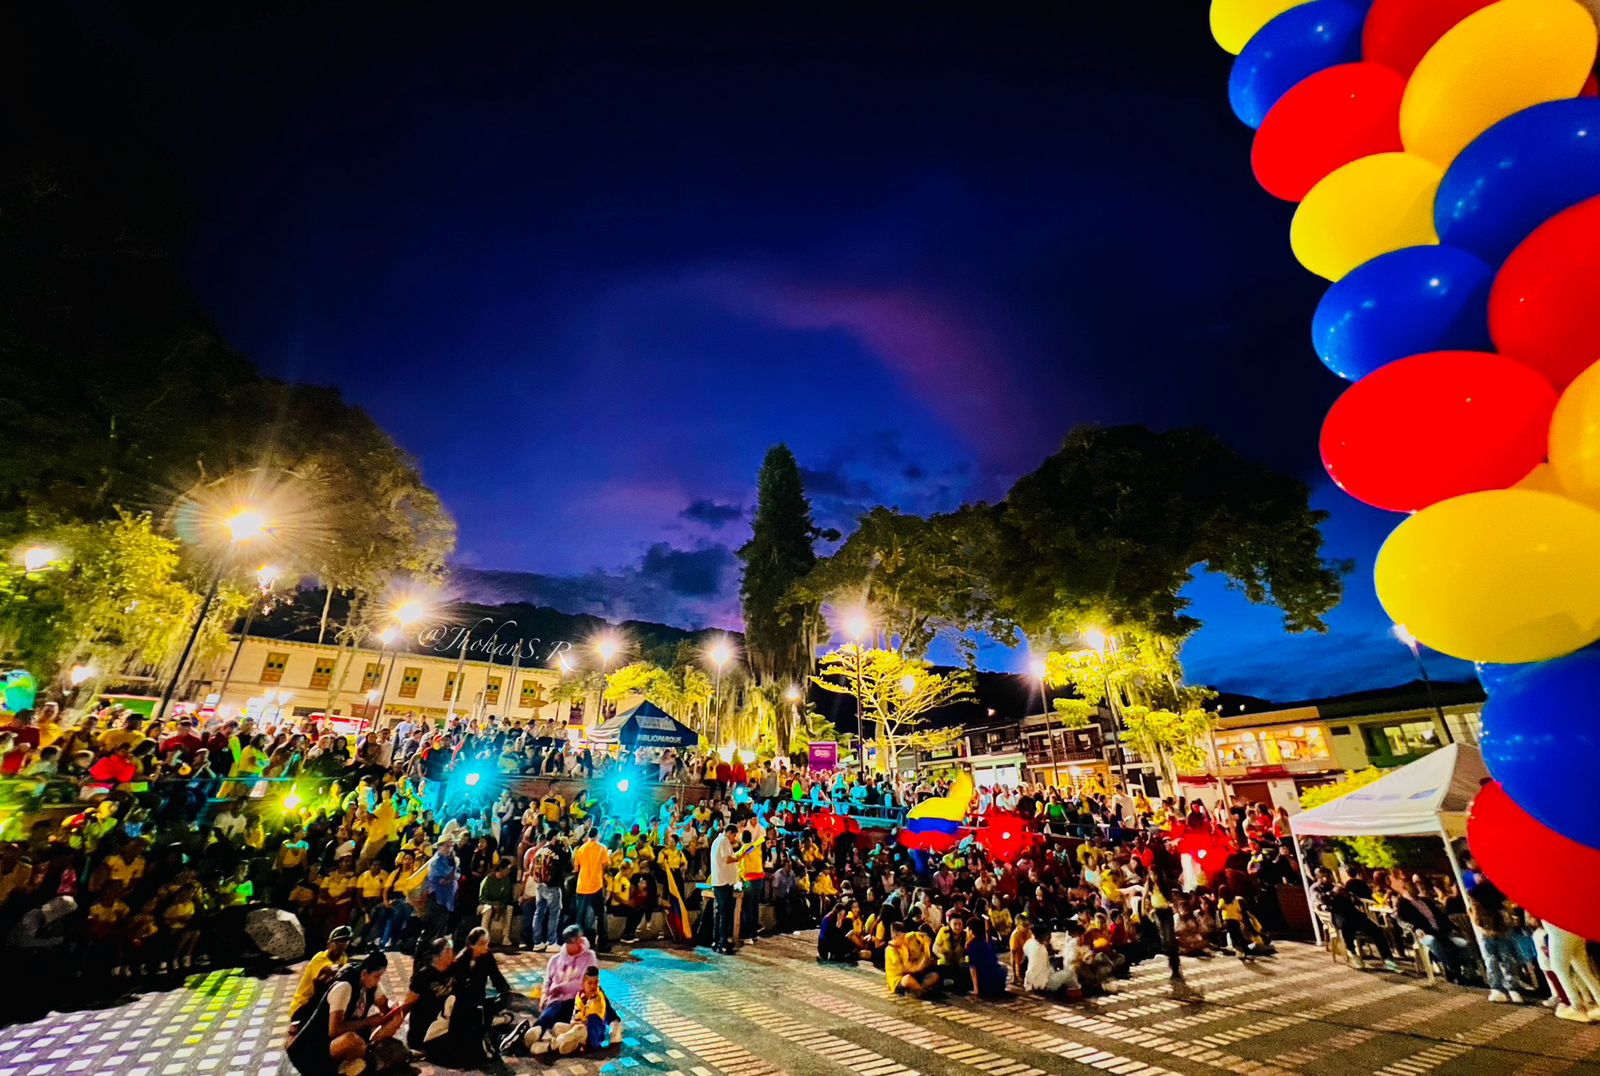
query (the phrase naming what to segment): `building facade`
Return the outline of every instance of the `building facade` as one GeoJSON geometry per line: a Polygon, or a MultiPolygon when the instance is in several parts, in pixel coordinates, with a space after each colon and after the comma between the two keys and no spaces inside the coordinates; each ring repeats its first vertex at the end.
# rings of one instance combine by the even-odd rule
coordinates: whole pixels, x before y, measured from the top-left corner
{"type": "Polygon", "coordinates": [[[579,726],[586,724],[584,712],[595,704],[552,701],[561,674],[553,669],[516,667],[507,663],[418,652],[346,647],[252,636],[241,640],[236,636],[232,647],[199,673],[190,697],[225,716],[305,716],[322,712],[344,724],[396,724],[404,718],[440,722],[453,713],[469,716],[496,714],[516,721],[537,720],[579,726]]]}
{"type": "Polygon", "coordinates": [[[1064,728],[1058,715],[1033,714],[1018,720],[981,724],[967,729],[959,741],[960,756],[943,761],[944,766],[956,762],[970,770],[977,785],[1013,786],[1025,783],[1041,783],[1067,789],[1097,784],[1109,788],[1113,778],[1120,782],[1123,770],[1136,788],[1153,781],[1152,768],[1140,757],[1119,744],[1107,713],[1102,712],[1098,719],[1080,727],[1064,728]]]}
{"type": "Polygon", "coordinates": [[[1392,691],[1360,693],[1277,708],[1219,716],[1215,724],[1212,773],[1183,775],[1183,792],[1210,800],[1218,794],[1219,775],[1232,801],[1261,803],[1297,810],[1301,790],[1335,781],[1348,773],[1370,767],[1389,768],[1404,765],[1451,742],[1479,745],[1483,694],[1475,685],[1437,684],[1434,704],[1425,691],[1404,688],[1392,691]]]}

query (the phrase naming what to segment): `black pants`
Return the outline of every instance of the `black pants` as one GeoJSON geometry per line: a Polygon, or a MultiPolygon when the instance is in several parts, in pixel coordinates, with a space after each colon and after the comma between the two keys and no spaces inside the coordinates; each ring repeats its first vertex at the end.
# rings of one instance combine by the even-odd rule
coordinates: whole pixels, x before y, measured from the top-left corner
{"type": "Polygon", "coordinates": [[[722,947],[732,947],[733,921],[735,904],[732,884],[713,887],[714,905],[715,945],[722,947]]]}
{"type": "Polygon", "coordinates": [[[1362,915],[1348,915],[1341,918],[1338,925],[1347,950],[1353,955],[1357,955],[1357,938],[1363,936],[1370,940],[1378,951],[1381,959],[1387,961],[1392,960],[1392,953],[1387,940],[1380,929],[1369,919],[1362,915]]]}
{"type": "Polygon", "coordinates": [[[1171,907],[1154,909],[1156,923],[1160,932],[1161,949],[1165,953],[1172,977],[1181,977],[1180,959],[1175,927],[1175,916],[1171,907]]]}

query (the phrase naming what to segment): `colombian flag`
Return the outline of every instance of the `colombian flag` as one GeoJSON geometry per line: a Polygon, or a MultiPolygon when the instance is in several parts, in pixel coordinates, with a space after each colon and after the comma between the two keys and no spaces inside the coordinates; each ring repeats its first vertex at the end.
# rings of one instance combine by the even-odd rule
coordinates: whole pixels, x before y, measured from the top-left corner
{"type": "Polygon", "coordinates": [[[974,793],[974,784],[970,774],[964,771],[957,773],[949,791],[943,796],[931,798],[914,806],[908,814],[906,824],[899,836],[900,843],[905,847],[937,852],[945,851],[956,843],[974,793]]]}

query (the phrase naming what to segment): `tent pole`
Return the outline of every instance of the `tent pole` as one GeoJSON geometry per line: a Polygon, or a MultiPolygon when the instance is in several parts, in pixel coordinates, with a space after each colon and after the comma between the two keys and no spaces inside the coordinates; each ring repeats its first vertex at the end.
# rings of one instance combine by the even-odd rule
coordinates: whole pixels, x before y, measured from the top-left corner
{"type": "Polygon", "coordinates": [[[1447,857],[1463,900],[1463,907],[1484,963],[1485,975],[1487,980],[1490,959],[1485,939],[1472,915],[1467,902],[1471,899],[1467,892],[1462,872],[1454,850],[1452,841],[1441,816],[1439,823],[1439,834],[1444,844],[1447,857]]]}
{"type": "Polygon", "coordinates": [[[1310,880],[1311,876],[1301,838],[1294,833],[1292,819],[1291,820],[1291,835],[1293,839],[1304,890],[1308,904],[1308,913],[1311,919],[1315,941],[1319,946],[1324,944],[1310,880]]]}

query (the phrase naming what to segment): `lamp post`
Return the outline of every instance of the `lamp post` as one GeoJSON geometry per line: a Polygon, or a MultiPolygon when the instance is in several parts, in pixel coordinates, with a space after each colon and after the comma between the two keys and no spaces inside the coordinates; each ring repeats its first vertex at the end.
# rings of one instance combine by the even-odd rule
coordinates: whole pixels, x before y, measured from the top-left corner
{"type": "Polygon", "coordinates": [[[238,642],[218,693],[218,709],[220,709],[240,658],[258,608],[265,602],[280,573],[278,569],[269,565],[263,565],[256,574],[260,595],[249,607],[238,642]]]}
{"type": "Polygon", "coordinates": [[[1392,633],[1411,653],[1415,661],[1425,688],[1428,699],[1438,718],[1441,731],[1447,744],[1453,742],[1443,709],[1436,696],[1432,682],[1420,653],[1420,645],[1415,636],[1402,624],[1396,623],[1392,629],[1392,633]]]}
{"type": "Polygon", "coordinates": [[[600,682],[596,690],[596,721],[592,724],[599,724],[603,716],[603,694],[605,687],[605,679],[610,661],[620,652],[621,646],[616,636],[607,633],[594,642],[594,648],[600,659],[600,682]]]}
{"type": "Polygon", "coordinates": [[[714,722],[714,736],[713,751],[719,751],[721,746],[720,726],[721,722],[720,697],[720,682],[723,669],[732,655],[732,649],[725,637],[713,643],[707,652],[714,667],[714,687],[713,700],[714,722]]]}
{"type": "Polygon", "coordinates": [[[61,559],[61,553],[57,548],[37,545],[30,547],[23,551],[21,562],[23,570],[21,579],[11,593],[5,604],[5,608],[16,602],[33,574],[46,570],[61,559]]]}
{"type": "MultiPolygon", "coordinates": [[[[408,599],[403,601],[392,610],[392,615],[398,626],[390,625],[379,633],[381,648],[393,648],[388,669],[384,677],[378,700],[378,711],[374,721],[374,729],[381,722],[391,679],[398,657],[398,648],[393,645],[398,638],[400,627],[408,627],[426,616],[426,608],[419,599],[408,599]]],[[[380,665],[383,651],[380,648],[380,665]]]]}
{"type": "Polygon", "coordinates": [[[1053,785],[1060,788],[1060,774],[1058,753],[1054,735],[1047,695],[1046,678],[1048,669],[1046,661],[1040,658],[1034,658],[1030,664],[1030,671],[1039,684],[1042,709],[1050,752],[1053,785]]]}
{"type": "Polygon", "coordinates": [[[802,693],[798,686],[792,683],[785,689],[784,699],[793,709],[790,726],[788,730],[789,734],[780,746],[782,754],[789,755],[790,745],[792,743],[794,730],[797,727],[802,693]]]}
{"type": "Polygon", "coordinates": [[[850,615],[846,623],[846,629],[855,646],[855,657],[856,673],[853,684],[858,728],[858,736],[862,742],[863,762],[865,753],[865,723],[864,702],[861,692],[861,686],[863,675],[863,640],[870,630],[871,624],[864,612],[857,612],[850,615]]]}
{"type": "Polygon", "coordinates": [[[154,718],[157,725],[165,719],[167,709],[185,672],[209,610],[216,597],[223,576],[230,564],[233,552],[240,544],[260,538],[271,529],[263,513],[255,508],[246,506],[238,509],[225,519],[223,525],[229,536],[228,544],[221,556],[175,669],[165,688],[154,718]]]}
{"type": "Polygon", "coordinates": [[[1123,739],[1123,723],[1118,703],[1110,682],[1107,661],[1107,650],[1114,648],[1114,642],[1103,630],[1092,628],[1082,634],[1083,639],[1095,653],[1100,667],[1108,708],[1112,718],[1118,772],[1121,777],[1124,793],[1128,792],[1126,761],[1126,751],[1123,739]]]}

